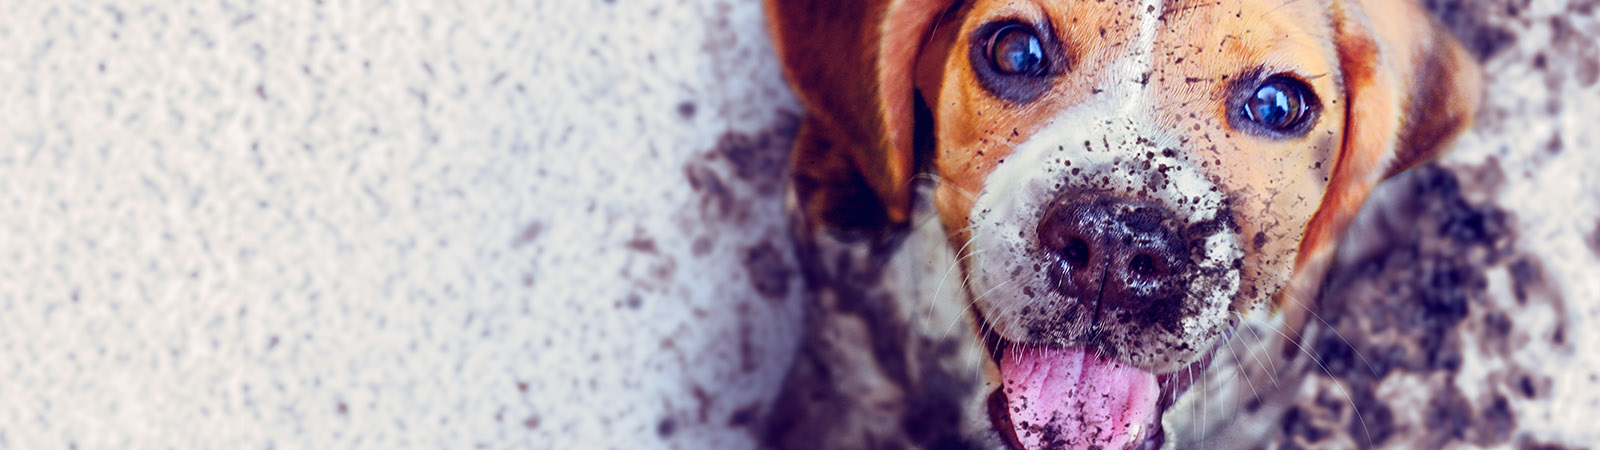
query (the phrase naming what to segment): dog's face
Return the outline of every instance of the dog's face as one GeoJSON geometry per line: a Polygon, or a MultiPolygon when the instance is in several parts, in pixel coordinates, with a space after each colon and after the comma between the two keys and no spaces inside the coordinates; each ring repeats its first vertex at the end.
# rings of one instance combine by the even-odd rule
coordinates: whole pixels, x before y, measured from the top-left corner
{"type": "Polygon", "coordinates": [[[926,172],[938,180],[931,199],[963,275],[975,338],[989,350],[988,374],[1004,405],[992,420],[1020,446],[1120,447],[1138,443],[1185,388],[1225,337],[1241,320],[1270,316],[1292,328],[1315,293],[1315,278],[1349,219],[1376,181],[1432,157],[1466,125],[1477,100],[1476,73],[1465,53],[1410,2],[1261,0],[1189,1],[905,0],[826,8],[769,3],[786,64],[813,116],[803,125],[794,162],[801,203],[818,222],[859,224],[863,203],[890,224],[907,220],[911,173],[926,172]],[[851,16],[867,23],[859,28],[839,24],[851,16]],[[843,76],[854,62],[865,76],[843,76]]]}
{"type": "Polygon", "coordinates": [[[934,196],[942,220],[960,254],[976,308],[998,338],[1017,346],[1084,346],[1159,375],[1185,368],[1211,349],[1228,324],[1231,313],[1276,293],[1289,279],[1304,230],[1325,194],[1344,131],[1342,111],[1339,63],[1325,13],[1316,2],[1245,1],[1224,5],[1208,3],[1172,10],[1158,2],[1046,2],[994,0],[974,2],[960,23],[930,107],[937,122],[933,171],[943,179],[934,196]]]}

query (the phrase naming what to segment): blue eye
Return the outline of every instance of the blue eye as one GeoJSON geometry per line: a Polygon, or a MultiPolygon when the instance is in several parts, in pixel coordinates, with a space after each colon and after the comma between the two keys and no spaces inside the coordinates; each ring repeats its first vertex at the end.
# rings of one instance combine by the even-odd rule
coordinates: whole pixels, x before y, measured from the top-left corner
{"type": "Polygon", "coordinates": [[[1045,55],[1039,38],[1031,28],[1019,25],[1010,25],[995,32],[990,43],[990,58],[996,70],[1003,74],[1012,75],[1042,75],[1045,71],[1045,55]]]}
{"type": "Polygon", "coordinates": [[[1253,94],[1242,105],[1242,114],[1247,119],[1277,132],[1288,132],[1305,122],[1306,118],[1310,116],[1309,87],[1297,80],[1279,77],[1271,79],[1259,86],[1253,94]]]}

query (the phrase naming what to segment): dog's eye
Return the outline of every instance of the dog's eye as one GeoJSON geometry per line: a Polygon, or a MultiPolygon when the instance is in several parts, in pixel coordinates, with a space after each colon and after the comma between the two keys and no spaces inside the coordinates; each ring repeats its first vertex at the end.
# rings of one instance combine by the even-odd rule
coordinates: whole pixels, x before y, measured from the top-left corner
{"type": "Polygon", "coordinates": [[[1019,20],[1008,19],[985,24],[974,31],[970,38],[969,64],[977,78],[978,84],[991,94],[1012,104],[1026,104],[1039,98],[1051,87],[1054,77],[1068,70],[1070,57],[1052,37],[1048,23],[1036,25],[1019,20]]]}
{"type": "Polygon", "coordinates": [[[1020,25],[1010,25],[997,30],[992,36],[989,47],[990,59],[999,73],[1010,75],[1028,75],[1032,76],[1043,75],[1045,71],[1045,54],[1039,38],[1031,28],[1020,25]]]}
{"type": "Polygon", "coordinates": [[[1272,77],[1258,87],[1254,93],[1246,99],[1242,106],[1242,116],[1275,132],[1289,132],[1299,127],[1311,115],[1310,88],[1300,81],[1286,77],[1272,77]]]}

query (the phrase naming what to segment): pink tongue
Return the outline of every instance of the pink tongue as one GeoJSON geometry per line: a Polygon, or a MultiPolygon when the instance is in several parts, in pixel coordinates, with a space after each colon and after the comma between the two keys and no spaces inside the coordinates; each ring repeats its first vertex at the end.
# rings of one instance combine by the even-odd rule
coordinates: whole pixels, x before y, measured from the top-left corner
{"type": "Polygon", "coordinates": [[[1003,354],[1000,367],[1010,417],[1018,439],[1028,449],[1055,448],[1087,449],[1096,446],[1107,449],[1126,448],[1151,431],[1159,387],[1153,374],[1134,367],[1088,354],[1082,349],[1021,348],[1008,350],[1003,354]]]}

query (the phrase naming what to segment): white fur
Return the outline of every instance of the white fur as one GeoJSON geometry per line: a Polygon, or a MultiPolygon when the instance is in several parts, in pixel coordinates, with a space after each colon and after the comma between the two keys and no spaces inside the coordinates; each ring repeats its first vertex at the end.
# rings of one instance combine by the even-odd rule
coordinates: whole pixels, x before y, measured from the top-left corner
{"type": "MultiPolygon", "coordinates": [[[[1143,104],[1144,91],[1135,84],[1122,84],[1054,118],[1050,124],[1027,140],[991,174],[970,218],[973,228],[973,291],[985,295],[979,301],[1002,314],[989,317],[999,333],[1010,339],[1021,339],[1021,327],[1008,312],[1017,310],[1012,299],[1022,299],[1021,289],[1026,285],[1042,286],[1048,283],[1043,273],[1026,270],[1024,280],[1012,275],[1015,265],[1029,261],[1037,250],[1037,223],[1059,191],[1096,184],[1101,177],[1112,177],[1111,186],[1125,196],[1143,185],[1147,172],[1130,169],[1135,159],[1144,159],[1146,152],[1156,153],[1150,164],[1171,166],[1169,188],[1156,190],[1153,198],[1191,223],[1214,219],[1223,204],[1222,194],[1202,172],[1178,155],[1162,156],[1161,149],[1175,148],[1176,140],[1164,135],[1162,130],[1149,124],[1139,109],[1126,106],[1143,104]],[[1140,137],[1155,142],[1148,148],[1135,143],[1140,137]]],[[[1200,333],[1218,326],[1228,318],[1227,309],[1239,287],[1239,273],[1231,269],[1222,289],[1210,290],[1207,297],[1195,300],[1209,306],[1201,314],[1183,319],[1185,333],[1200,333]]],[[[1225,268],[1244,254],[1238,237],[1232,233],[1221,233],[1208,237],[1207,257],[1200,265],[1206,268],[1225,268]]]]}

